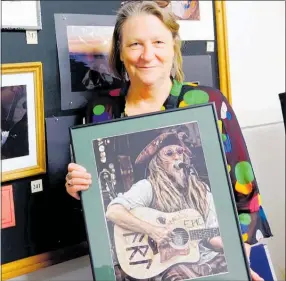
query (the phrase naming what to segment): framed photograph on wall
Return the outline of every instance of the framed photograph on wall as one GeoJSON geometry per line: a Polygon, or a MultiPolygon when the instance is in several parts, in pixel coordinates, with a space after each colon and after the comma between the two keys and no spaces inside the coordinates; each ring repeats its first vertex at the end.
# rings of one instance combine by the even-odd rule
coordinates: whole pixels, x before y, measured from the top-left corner
{"type": "Polygon", "coordinates": [[[1,77],[2,81],[1,86],[1,155],[2,177],[2,182],[18,179],[41,174],[46,172],[45,153],[44,109],[43,90],[43,85],[42,62],[28,62],[25,63],[1,64],[2,73],[1,77]]]}
{"type": "Polygon", "coordinates": [[[2,9],[2,29],[7,29],[28,30],[42,30],[41,11],[40,1],[36,1],[1,1],[2,9]]]}
{"type": "Polygon", "coordinates": [[[205,280],[251,280],[248,268],[248,264],[238,220],[232,186],[227,169],[226,160],[218,127],[215,108],[213,103],[208,104],[114,120],[95,124],[89,124],[71,127],[70,131],[75,162],[85,167],[92,176],[92,184],[88,190],[81,193],[81,197],[89,243],[92,269],[95,281],[143,280],[180,280],[195,280],[201,278],[205,280]],[[218,247],[212,247],[214,241],[218,247]]]}
{"type": "Polygon", "coordinates": [[[103,91],[121,87],[121,80],[116,77],[109,68],[108,61],[108,55],[111,45],[111,41],[115,23],[115,16],[111,15],[65,14],[55,14],[55,22],[57,46],[60,76],[61,92],[61,109],[64,110],[80,108],[85,106],[90,96],[96,91],[103,91]]]}

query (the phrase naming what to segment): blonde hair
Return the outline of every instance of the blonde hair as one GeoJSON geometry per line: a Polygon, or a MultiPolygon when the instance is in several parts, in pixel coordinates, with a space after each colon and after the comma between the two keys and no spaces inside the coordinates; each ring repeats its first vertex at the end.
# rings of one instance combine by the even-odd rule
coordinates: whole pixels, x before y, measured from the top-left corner
{"type": "Polygon", "coordinates": [[[142,14],[153,15],[160,19],[165,26],[169,29],[172,34],[174,41],[174,78],[178,81],[182,83],[184,79],[184,76],[182,66],[181,41],[179,34],[179,25],[176,21],[175,17],[169,10],[165,8],[161,8],[155,1],[130,1],[122,6],[119,10],[117,14],[117,19],[115,24],[114,31],[112,39],[111,48],[109,57],[109,61],[110,67],[113,73],[121,79],[125,79],[124,67],[120,57],[122,30],[123,25],[126,21],[126,20],[132,16],[142,14]]]}
{"type": "MultiPolygon", "coordinates": [[[[185,185],[187,186],[187,194],[183,195],[174,182],[166,173],[166,171],[163,167],[163,162],[164,162],[159,153],[153,157],[149,164],[149,174],[148,179],[152,186],[155,194],[156,200],[156,207],[160,210],[164,212],[174,212],[179,211],[186,208],[185,204],[187,204],[189,208],[195,208],[202,216],[205,220],[208,212],[208,205],[206,197],[207,193],[208,186],[195,175],[189,175],[187,176],[185,185]]],[[[189,157],[184,154],[185,162],[189,162],[189,157]]]]}

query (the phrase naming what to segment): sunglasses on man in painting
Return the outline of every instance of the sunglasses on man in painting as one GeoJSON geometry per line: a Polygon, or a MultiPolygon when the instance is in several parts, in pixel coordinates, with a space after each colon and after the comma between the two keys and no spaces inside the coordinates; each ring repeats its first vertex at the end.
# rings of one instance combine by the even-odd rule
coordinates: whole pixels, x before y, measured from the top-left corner
{"type": "Polygon", "coordinates": [[[176,149],[172,149],[170,148],[165,150],[164,153],[166,156],[171,157],[175,155],[175,154],[180,155],[182,155],[184,153],[184,149],[181,147],[177,147],[176,149]]]}

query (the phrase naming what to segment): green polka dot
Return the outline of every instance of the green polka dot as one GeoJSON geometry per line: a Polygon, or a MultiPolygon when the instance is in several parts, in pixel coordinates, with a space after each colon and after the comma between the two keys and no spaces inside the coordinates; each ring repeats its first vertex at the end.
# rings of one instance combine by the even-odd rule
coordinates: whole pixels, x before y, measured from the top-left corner
{"type": "Polygon", "coordinates": [[[227,138],[225,134],[222,134],[222,140],[225,141],[226,141],[227,138]]]}
{"type": "Polygon", "coordinates": [[[254,174],[251,166],[249,162],[243,161],[238,163],[237,163],[235,167],[235,174],[237,181],[241,184],[247,184],[253,181],[254,179],[254,174]]]}
{"type": "Polygon", "coordinates": [[[251,221],[251,217],[250,214],[244,213],[243,213],[239,215],[239,219],[240,223],[245,225],[249,225],[251,221]]]}
{"type": "Polygon", "coordinates": [[[191,90],[185,93],[183,98],[185,102],[189,105],[201,104],[206,103],[209,101],[209,95],[205,91],[199,90],[191,90]]]}
{"type": "Polygon", "coordinates": [[[105,111],[105,107],[102,105],[96,105],[93,109],[94,116],[95,115],[100,115],[105,111]]]}
{"type": "Polygon", "coordinates": [[[173,85],[171,91],[171,93],[170,94],[174,96],[179,96],[180,92],[181,92],[182,84],[176,80],[174,78],[173,83],[173,85]]]}

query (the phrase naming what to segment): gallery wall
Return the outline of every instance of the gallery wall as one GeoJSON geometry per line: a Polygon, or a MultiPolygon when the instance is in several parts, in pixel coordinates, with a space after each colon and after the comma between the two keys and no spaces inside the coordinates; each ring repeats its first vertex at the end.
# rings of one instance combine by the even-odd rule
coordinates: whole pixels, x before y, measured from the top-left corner
{"type": "Polygon", "coordinates": [[[2,31],[2,64],[25,62],[41,62],[43,66],[44,114],[47,122],[45,135],[46,139],[46,156],[47,174],[2,183],[2,186],[12,185],[16,226],[2,229],[1,234],[2,264],[72,245],[85,241],[85,232],[80,202],[76,201],[66,194],[64,174],[66,167],[64,163],[70,161],[67,157],[69,147],[64,146],[63,150],[56,151],[54,150],[68,139],[68,126],[82,122],[82,110],[61,110],[61,99],[59,71],[54,17],[54,13],[113,14],[119,8],[120,2],[116,1],[106,1],[102,6],[92,1],[79,2],[75,1],[41,1],[41,8],[42,30],[38,31],[38,44],[27,44],[25,31],[2,31]],[[54,172],[52,177],[49,177],[49,160],[56,153],[62,165],[59,173],[54,172]],[[31,193],[31,180],[43,179],[43,192],[31,193]],[[57,145],[54,141],[58,141],[57,145]],[[58,156],[62,153],[62,157],[58,156]]]}
{"type": "MultiPolygon", "coordinates": [[[[65,188],[65,177],[67,165],[71,160],[69,154],[69,127],[76,124],[80,124],[84,115],[84,108],[77,108],[62,110],[61,105],[61,84],[54,14],[60,13],[71,14],[82,14],[115,15],[116,11],[120,5],[120,1],[41,1],[41,12],[42,28],[38,33],[38,44],[27,44],[25,31],[2,30],[2,64],[26,62],[41,62],[43,66],[43,84],[44,104],[45,130],[44,134],[46,149],[45,159],[47,170],[45,174],[10,181],[2,183],[2,187],[12,185],[12,201],[15,213],[15,226],[1,229],[1,264],[5,264],[25,258],[79,244],[86,241],[86,236],[81,204],[66,193],[65,188]],[[31,182],[38,179],[43,181],[43,191],[31,194],[31,182]]],[[[207,81],[211,86],[218,87],[219,78],[217,64],[217,55],[215,45],[213,50],[207,50],[205,40],[186,42],[183,48],[184,66],[187,78],[192,77],[196,80],[207,81]],[[196,73],[198,79],[192,75],[194,69],[199,69],[196,73]],[[194,65],[205,66],[198,68],[190,67],[194,65]]]]}

